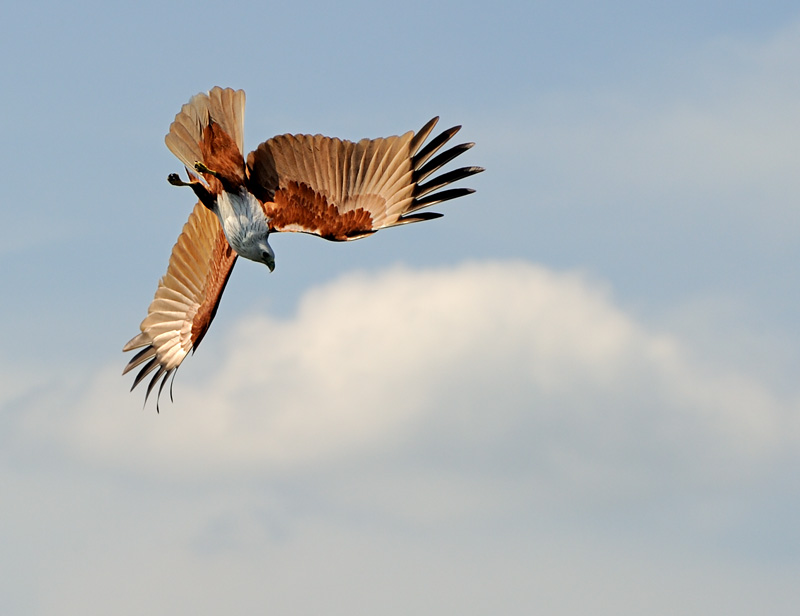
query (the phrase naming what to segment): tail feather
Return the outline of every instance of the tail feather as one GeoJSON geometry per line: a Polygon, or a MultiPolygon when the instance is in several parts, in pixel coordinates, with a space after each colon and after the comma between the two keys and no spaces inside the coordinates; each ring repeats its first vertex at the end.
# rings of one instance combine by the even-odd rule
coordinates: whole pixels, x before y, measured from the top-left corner
{"type": "Polygon", "coordinates": [[[210,92],[195,94],[176,116],[165,138],[165,142],[170,151],[189,169],[193,169],[196,161],[204,162],[201,145],[206,127],[213,122],[217,125],[231,138],[238,148],[243,154],[244,111],[245,101],[245,93],[241,90],[236,91],[229,88],[214,87],[210,92]]]}

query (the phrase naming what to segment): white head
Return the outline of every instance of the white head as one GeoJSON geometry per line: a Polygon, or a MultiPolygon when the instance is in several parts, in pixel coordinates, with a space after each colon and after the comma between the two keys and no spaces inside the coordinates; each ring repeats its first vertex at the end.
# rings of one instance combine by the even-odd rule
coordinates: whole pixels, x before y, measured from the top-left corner
{"type": "Polygon", "coordinates": [[[259,242],[258,248],[260,252],[260,257],[259,261],[267,265],[270,271],[270,272],[274,271],[275,265],[275,256],[273,251],[266,238],[264,238],[262,242],[259,242]]]}
{"type": "Polygon", "coordinates": [[[232,246],[241,257],[264,264],[272,271],[275,269],[275,256],[273,251],[267,240],[268,234],[249,234],[243,238],[242,242],[231,242],[232,246]]]}

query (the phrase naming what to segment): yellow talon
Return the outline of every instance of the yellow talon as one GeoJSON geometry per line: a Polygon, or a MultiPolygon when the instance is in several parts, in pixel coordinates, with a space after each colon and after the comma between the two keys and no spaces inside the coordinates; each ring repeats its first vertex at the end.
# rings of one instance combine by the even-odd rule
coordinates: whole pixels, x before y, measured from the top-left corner
{"type": "Polygon", "coordinates": [[[219,178],[219,174],[216,172],[208,168],[206,165],[199,161],[195,161],[194,166],[195,170],[201,173],[206,173],[218,178],[219,178]]]}

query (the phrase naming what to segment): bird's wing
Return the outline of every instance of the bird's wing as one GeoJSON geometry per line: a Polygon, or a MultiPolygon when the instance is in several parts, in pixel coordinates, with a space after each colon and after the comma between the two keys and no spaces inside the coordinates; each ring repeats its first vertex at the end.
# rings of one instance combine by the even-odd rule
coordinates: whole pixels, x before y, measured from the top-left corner
{"type": "MultiPolygon", "coordinates": [[[[244,155],[243,142],[245,95],[244,91],[215,87],[207,93],[200,93],[194,96],[184,105],[176,116],[165,138],[165,142],[170,151],[183,162],[188,170],[193,170],[196,162],[201,162],[209,168],[234,180],[244,181],[244,155]]],[[[214,178],[207,174],[203,174],[208,183],[214,184],[214,178]]]]}
{"type": "Polygon", "coordinates": [[[123,374],[143,364],[134,381],[132,389],[155,371],[148,385],[145,400],[160,379],[159,395],[169,377],[179,366],[191,349],[197,347],[208,329],[215,315],[220,299],[237,257],[227,241],[216,216],[203,205],[197,203],[172,250],[167,271],[160,281],[147,315],[140,325],[141,332],[124,346],[123,352],[145,347],[128,362],[123,374]]]}
{"type": "Polygon", "coordinates": [[[417,133],[409,132],[400,136],[353,142],[316,135],[281,135],[263,142],[247,159],[248,188],[263,202],[272,230],[310,233],[332,240],[350,240],[368,235],[382,228],[439,217],[440,214],[418,211],[431,205],[471,193],[470,188],[453,188],[439,190],[453,182],[482,171],[481,167],[464,167],[428,179],[431,174],[474,145],[466,143],[438,152],[461,128],[455,127],[443,132],[423,146],[438,120],[434,118],[417,133]]]}

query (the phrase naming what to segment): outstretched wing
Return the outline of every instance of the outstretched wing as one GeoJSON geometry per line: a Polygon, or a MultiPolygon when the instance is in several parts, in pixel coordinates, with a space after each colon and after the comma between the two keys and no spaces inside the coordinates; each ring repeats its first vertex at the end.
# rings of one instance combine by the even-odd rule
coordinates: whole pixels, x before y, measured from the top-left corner
{"type": "Polygon", "coordinates": [[[431,175],[474,144],[465,143],[437,153],[460,130],[458,126],[443,132],[422,147],[439,119],[435,117],[417,133],[409,132],[401,136],[353,142],[316,135],[280,135],[262,143],[247,159],[248,187],[264,204],[272,230],[310,233],[332,240],[350,240],[366,236],[382,228],[436,218],[442,214],[418,211],[426,207],[471,193],[469,188],[441,189],[454,182],[482,171],[480,167],[463,167],[427,180],[431,175]]]}
{"type": "Polygon", "coordinates": [[[167,271],[160,281],[147,315],[140,325],[141,332],[124,346],[123,352],[145,347],[128,362],[123,374],[143,364],[134,381],[132,389],[155,371],[148,385],[145,400],[159,380],[159,396],[169,376],[179,367],[189,351],[198,346],[213,320],[222,294],[236,260],[237,256],[228,243],[216,216],[203,205],[197,203],[172,250],[167,271]]]}

